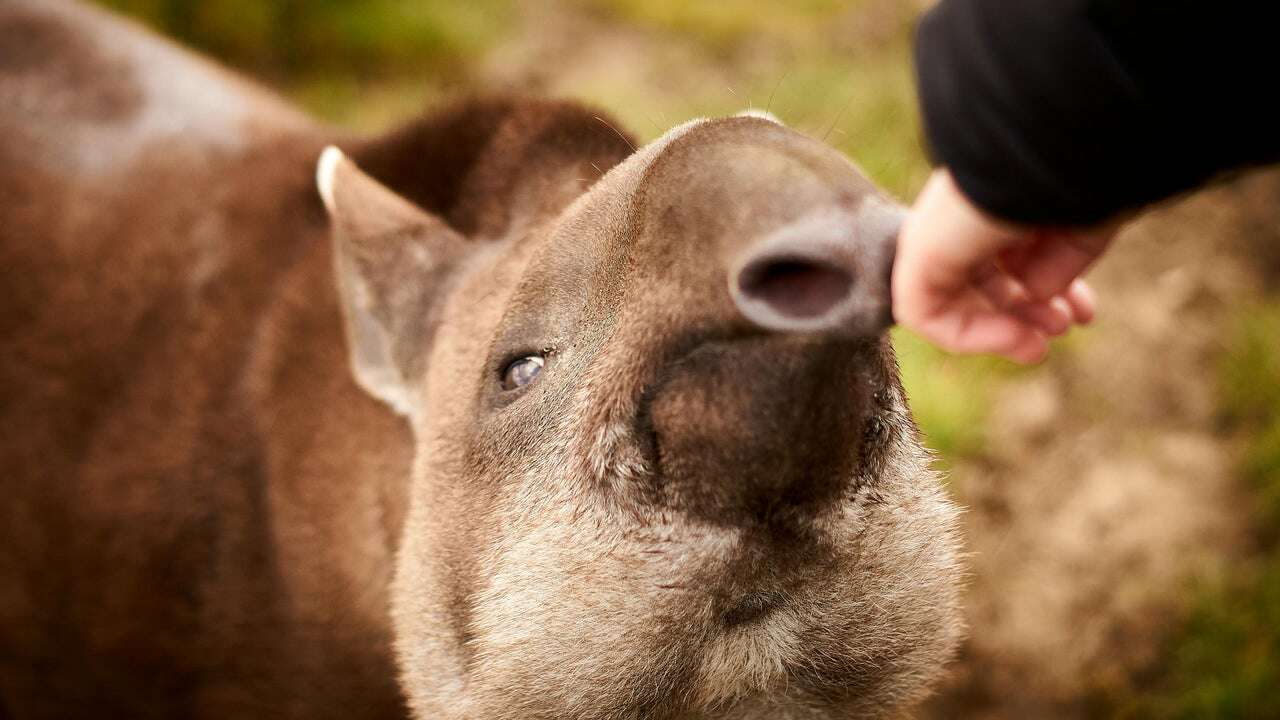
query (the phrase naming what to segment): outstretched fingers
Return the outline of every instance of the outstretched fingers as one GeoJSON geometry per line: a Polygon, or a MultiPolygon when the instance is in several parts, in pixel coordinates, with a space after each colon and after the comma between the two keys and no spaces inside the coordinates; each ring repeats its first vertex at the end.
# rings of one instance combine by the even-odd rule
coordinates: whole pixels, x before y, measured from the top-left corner
{"type": "Polygon", "coordinates": [[[1117,225],[1083,230],[1035,229],[1013,225],[988,217],[970,203],[944,169],[935,172],[921,192],[899,238],[892,279],[893,311],[897,321],[948,351],[967,353],[995,353],[1020,362],[1036,362],[1046,354],[1048,338],[1064,334],[1074,325],[1091,322],[1096,311],[1093,293],[1079,277],[1109,245],[1117,225]]]}
{"type": "Polygon", "coordinates": [[[1049,336],[1056,337],[1068,331],[1074,322],[1074,313],[1065,299],[1055,298],[1048,301],[1035,300],[1021,283],[993,264],[989,265],[975,277],[974,284],[994,309],[1014,316],[1024,322],[1037,328],[1049,336]]]}

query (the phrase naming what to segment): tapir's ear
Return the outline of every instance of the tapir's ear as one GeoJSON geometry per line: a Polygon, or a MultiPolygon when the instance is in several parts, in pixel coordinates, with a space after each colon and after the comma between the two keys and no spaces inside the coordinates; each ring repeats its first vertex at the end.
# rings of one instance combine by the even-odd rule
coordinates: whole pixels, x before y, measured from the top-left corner
{"type": "Polygon", "coordinates": [[[407,417],[413,414],[416,403],[410,382],[419,375],[438,320],[441,289],[449,272],[467,250],[467,241],[438,218],[422,210],[360,170],[335,147],[330,146],[321,155],[317,170],[317,186],[331,219],[336,276],[354,377],[365,390],[407,417]]]}

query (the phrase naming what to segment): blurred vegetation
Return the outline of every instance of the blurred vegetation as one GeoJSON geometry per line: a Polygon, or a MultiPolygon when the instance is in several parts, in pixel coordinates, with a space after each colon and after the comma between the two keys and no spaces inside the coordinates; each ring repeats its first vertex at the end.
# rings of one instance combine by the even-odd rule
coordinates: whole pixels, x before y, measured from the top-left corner
{"type": "Polygon", "coordinates": [[[922,184],[929,167],[921,147],[909,49],[910,29],[917,13],[910,3],[869,0],[802,0],[786,3],[752,0],[730,3],[685,2],[681,0],[581,0],[581,6],[598,12],[613,22],[648,30],[675,41],[687,41],[727,69],[729,81],[725,87],[707,87],[675,97],[637,98],[635,87],[620,87],[606,78],[575,93],[596,102],[648,135],[654,114],[673,119],[731,114],[750,106],[775,112],[787,123],[844,150],[883,186],[900,195],[912,194],[922,184]]]}
{"type": "Polygon", "coordinates": [[[1122,716],[1218,720],[1273,720],[1280,715],[1280,559],[1273,547],[1257,564],[1239,570],[1215,587],[1201,590],[1190,618],[1173,644],[1160,686],[1128,706],[1122,716]]]}
{"type": "Polygon", "coordinates": [[[466,87],[473,62],[507,37],[515,18],[513,0],[468,0],[464,2],[437,2],[413,0],[96,0],[102,4],[135,17],[168,36],[250,74],[263,78],[323,119],[364,129],[381,129],[420,112],[452,87],[466,87]]]}
{"type": "MultiPolygon", "coordinates": [[[[693,46],[709,64],[724,68],[727,82],[677,94],[652,92],[653,88],[618,82],[612,75],[584,73],[566,93],[605,107],[646,139],[689,117],[735,113],[747,106],[767,106],[791,123],[845,150],[881,183],[896,194],[909,194],[921,184],[928,167],[920,147],[908,50],[909,27],[916,11],[908,4],[886,0],[702,3],[673,0],[580,0],[561,3],[575,12],[693,46]]],[[[523,41],[544,28],[520,28],[521,12],[532,13],[535,6],[513,0],[470,0],[463,2],[405,0],[97,0],[102,4],[139,18],[157,30],[271,82],[322,118],[364,129],[380,129],[444,95],[477,90],[481,64],[488,51],[505,43],[523,41]]]]}
{"type": "Polygon", "coordinates": [[[1244,310],[1223,359],[1220,377],[1223,419],[1243,440],[1241,473],[1255,491],[1254,523],[1257,530],[1257,553],[1227,577],[1197,589],[1188,622],[1171,644],[1166,663],[1152,689],[1121,704],[1119,717],[1199,718],[1229,720],[1260,720],[1280,718],[1280,339],[1280,302],[1244,310]]]}
{"type": "Polygon", "coordinates": [[[1241,473],[1259,493],[1258,522],[1266,543],[1280,551],[1280,302],[1249,310],[1239,324],[1235,340],[1223,368],[1222,381],[1225,420],[1247,437],[1241,473]]]}
{"type": "Polygon", "coordinates": [[[307,76],[335,73],[368,77],[405,72],[453,74],[460,69],[459,59],[476,55],[500,40],[511,16],[510,0],[469,0],[465,2],[423,2],[412,0],[113,0],[100,0],[105,5],[140,18],[168,35],[241,68],[278,81],[296,81],[307,76]]]}
{"type": "Polygon", "coordinates": [[[732,51],[741,43],[760,37],[761,33],[798,43],[811,41],[822,23],[834,20],[852,4],[846,0],[796,0],[786,3],[764,0],[744,0],[737,2],[690,2],[683,0],[586,0],[586,4],[613,14],[622,20],[651,27],[670,33],[689,36],[697,39],[710,48],[724,52],[732,51]]]}
{"type": "Polygon", "coordinates": [[[911,333],[897,328],[893,332],[894,343],[913,412],[930,448],[937,452],[939,461],[945,469],[954,460],[979,453],[985,445],[986,437],[983,430],[993,388],[1003,374],[1017,371],[1013,365],[998,359],[949,356],[911,333]]]}

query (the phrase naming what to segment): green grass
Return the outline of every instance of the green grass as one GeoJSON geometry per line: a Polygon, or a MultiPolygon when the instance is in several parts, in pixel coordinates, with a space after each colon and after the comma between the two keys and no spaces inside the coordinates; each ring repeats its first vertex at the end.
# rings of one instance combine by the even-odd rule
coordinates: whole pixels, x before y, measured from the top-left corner
{"type": "Polygon", "coordinates": [[[336,75],[327,77],[315,76],[290,85],[287,91],[288,96],[312,114],[326,121],[363,133],[379,133],[399,125],[422,114],[426,109],[447,99],[449,93],[437,83],[407,78],[397,78],[369,84],[350,76],[336,75]]]}
{"type": "Polygon", "coordinates": [[[861,166],[867,175],[900,198],[910,198],[928,177],[929,165],[920,142],[920,126],[909,59],[904,47],[856,61],[836,55],[810,58],[806,63],[793,66],[777,91],[774,102],[780,118],[799,129],[838,148],[861,166]]]}
{"type": "MultiPolygon", "coordinates": [[[[614,23],[651,31],[659,45],[686,41],[702,51],[694,62],[721,70],[724,81],[673,92],[662,77],[656,82],[621,82],[603,67],[597,76],[578,68],[579,81],[566,92],[606,108],[646,139],[690,117],[732,114],[750,106],[769,107],[788,123],[841,149],[891,192],[906,198],[922,185],[928,166],[920,146],[908,48],[912,8],[889,3],[801,0],[797,2],[689,3],[676,0],[578,0],[576,5],[614,23]]],[[[329,121],[366,129],[381,129],[447,94],[447,89],[463,86],[489,50],[511,38],[516,16],[514,0],[431,1],[427,0],[282,0],[98,0],[103,4],[141,19],[162,32],[237,67],[272,80],[313,113],[329,121]]]]}
{"type": "Polygon", "coordinates": [[[1280,718],[1280,302],[1243,312],[1222,365],[1220,376],[1223,420],[1245,438],[1240,471],[1254,493],[1254,515],[1259,553],[1225,579],[1197,589],[1187,622],[1170,646],[1166,664],[1150,690],[1119,704],[1118,717],[1200,718],[1242,720],[1280,718]]]}
{"type": "Polygon", "coordinates": [[[603,107],[647,141],[674,124],[696,117],[730,115],[751,107],[770,110],[789,126],[832,145],[854,160],[869,175],[898,198],[908,198],[922,185],[930,168],[920,143],[920,133],[909,66],[904,56],[893,54],[856,64],[843,57],[810,58],[786,68],[769,68],[742,74],[729,85],[706,88],[701,94],[685,94],[675,98],[652,89],[623,86],[607,74],[587,77],[570,89],[571,94],[603,107]]]}
{"type": "Polygon", "coordinates": [[[417,0],[200,0],[98,0],[103,4],[141,19],[162,32],[243,69],[283,81],[296,81],[316,74],[373,77],[409,72],[451,77],[470,60],[504,37],[515,4],[510,0],[470,0],[466,2],[424,2],[417,0]]]}
{"type": "Polygon", "coordinates": [[[772,40],[801,41],[819,34],[823,23],[830,20],[851,4],[837,0],[794,0],[785,4],[766,0],[742,0],[738,2],[687,2],[683,0],[583,0],[582,4],[612,16],[619,21],[648,27],[672,35],[689,37],[718,50],[730,51],[745,42],[763,37],[772,40]]]}
{"type": "Polygon", "coordinates": [[[1259,524],[1273,544],[1280,545],[1280,303],[1271,303],[1254,309],[1243,315],[1236,331],[1232,350],[1222,368],[1221,379],[1224,418],[1227,423],[1249,434],[1242,463],[1242,474],[1257,492],[1259,524]]]}
{"type": "Polygon", "coordinates": [[[937,453],[944,468],[957,460],[980,453],[985,446],[987,438],[985,430],[993,393],[1000,383],[1025,369],[1010,362],[991,357],[951,356],[906,330],[897,327],[893,332],[894,343],[912,412],[925,437],[926,444],[937,453]]]}
{"type": "Polygon", "coordinates": [[[1259,523],[1266,533],[1274,538],[1280,531],[1280,422],[1273,422],[1259,432],[1250,444],[1245,456],[1243,467],[1244,474],[1253,484],[1257,490],[1259,523]]]}
{"type": "Polygon", "coordinates": [[[728,115],[750,107],[769,109],[788,125],[837,147],[862,166],[869,176],[900,197],[908,197],[922,185],[929,167],[921,145],[910,54],[910,29],[915,13],[905,5],[880,3],[870,13],[858,10],[873,3],[808,0],[800,2],[687,3],[676,0],[580,0],[614,20],[689,42],[703,51],[705,63],[720,70],[723,81],[672,94],[664,81],[645,88],[619,82],[605,70],[571,89],[573,94],[600,104],[647,139],[674,123],[694,117],[728,115]]]}
{"type": "Polygon", "coordinates": [[[1263,425],[1276,421],[1280,413],[1280,304],[1270,304],[1252,308],[1242,313],[1236,325],[1233,342],[1221,368],[1221,380],[1223,412],[1229,423],[1263,425]]]}
{"type": "Polygon", "coordinates": [[[1164,665],[1152,689],[1119,703],[1112,714],[1117,718],[1160,718],[1222,720],[1270,720],[1280,717],[1280,607],[1280,558],[1274,550],[1268,556],[1234,571],[1231,577],[1198,589],[1191,614],[1163,660],[1164,665]]]}

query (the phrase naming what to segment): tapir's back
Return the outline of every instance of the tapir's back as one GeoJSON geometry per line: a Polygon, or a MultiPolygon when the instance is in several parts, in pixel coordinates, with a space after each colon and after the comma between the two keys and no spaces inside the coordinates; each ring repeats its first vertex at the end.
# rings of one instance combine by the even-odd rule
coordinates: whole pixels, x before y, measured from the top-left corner
{"type": "MultiPolygon", "coordinates": [[[[58,0],[0,0],[0,469],[0,718],[69,717],[73,707],[98,717],[234,717],[264,695],[288,704],[290,693],[259,686],[291,631],[281,620],[280,582],[268,520],[268,455],[247,378],[269,348],[268,315],[292,269],[323,261],[324,223],[309,177],[321,143],[318,129],[269,95],[102,10],[58,0]],[[260,637],[258,644],[236,648],[236,637],[260,637]]],[[[381,698],[398,703],[386,663],[364,662],[387,692],[369,699],[374,712],[381,698]]],[[[313,333],[321,339],[341,332],[335,323],[313,333]]],[[[266,715],[288,714],[288,706],[262,709],[266,715]]]]}
{"type": "MultiPolygon", "coordinates": [[[[13,393],[35,393],[35,385],[65,385],[73,375],[90,387],[45,387],[44,391],[76,398],[118,393],[148,360],[143,348],[154,347],[162,335],[180,332],[191,318],[177,318],[222,300],[212,294],[230,266],[252,253],[275,251],[237,236],[227,209],[236,208],[240,218],[283,205],[291,185],[304,193],[310,159],[290,156],[289,148],[314,132],[307,120],[264,93],[131,24],[92,7],[59,0],[0,0],[0,262],[5,300],[0,318],[6,423],[13,420],[13,393]],[[270,144],[270,159],[256,150],[270,144]]],[[[18,429],[30,432],[36,419],[28,413],[18,429]]]]}

